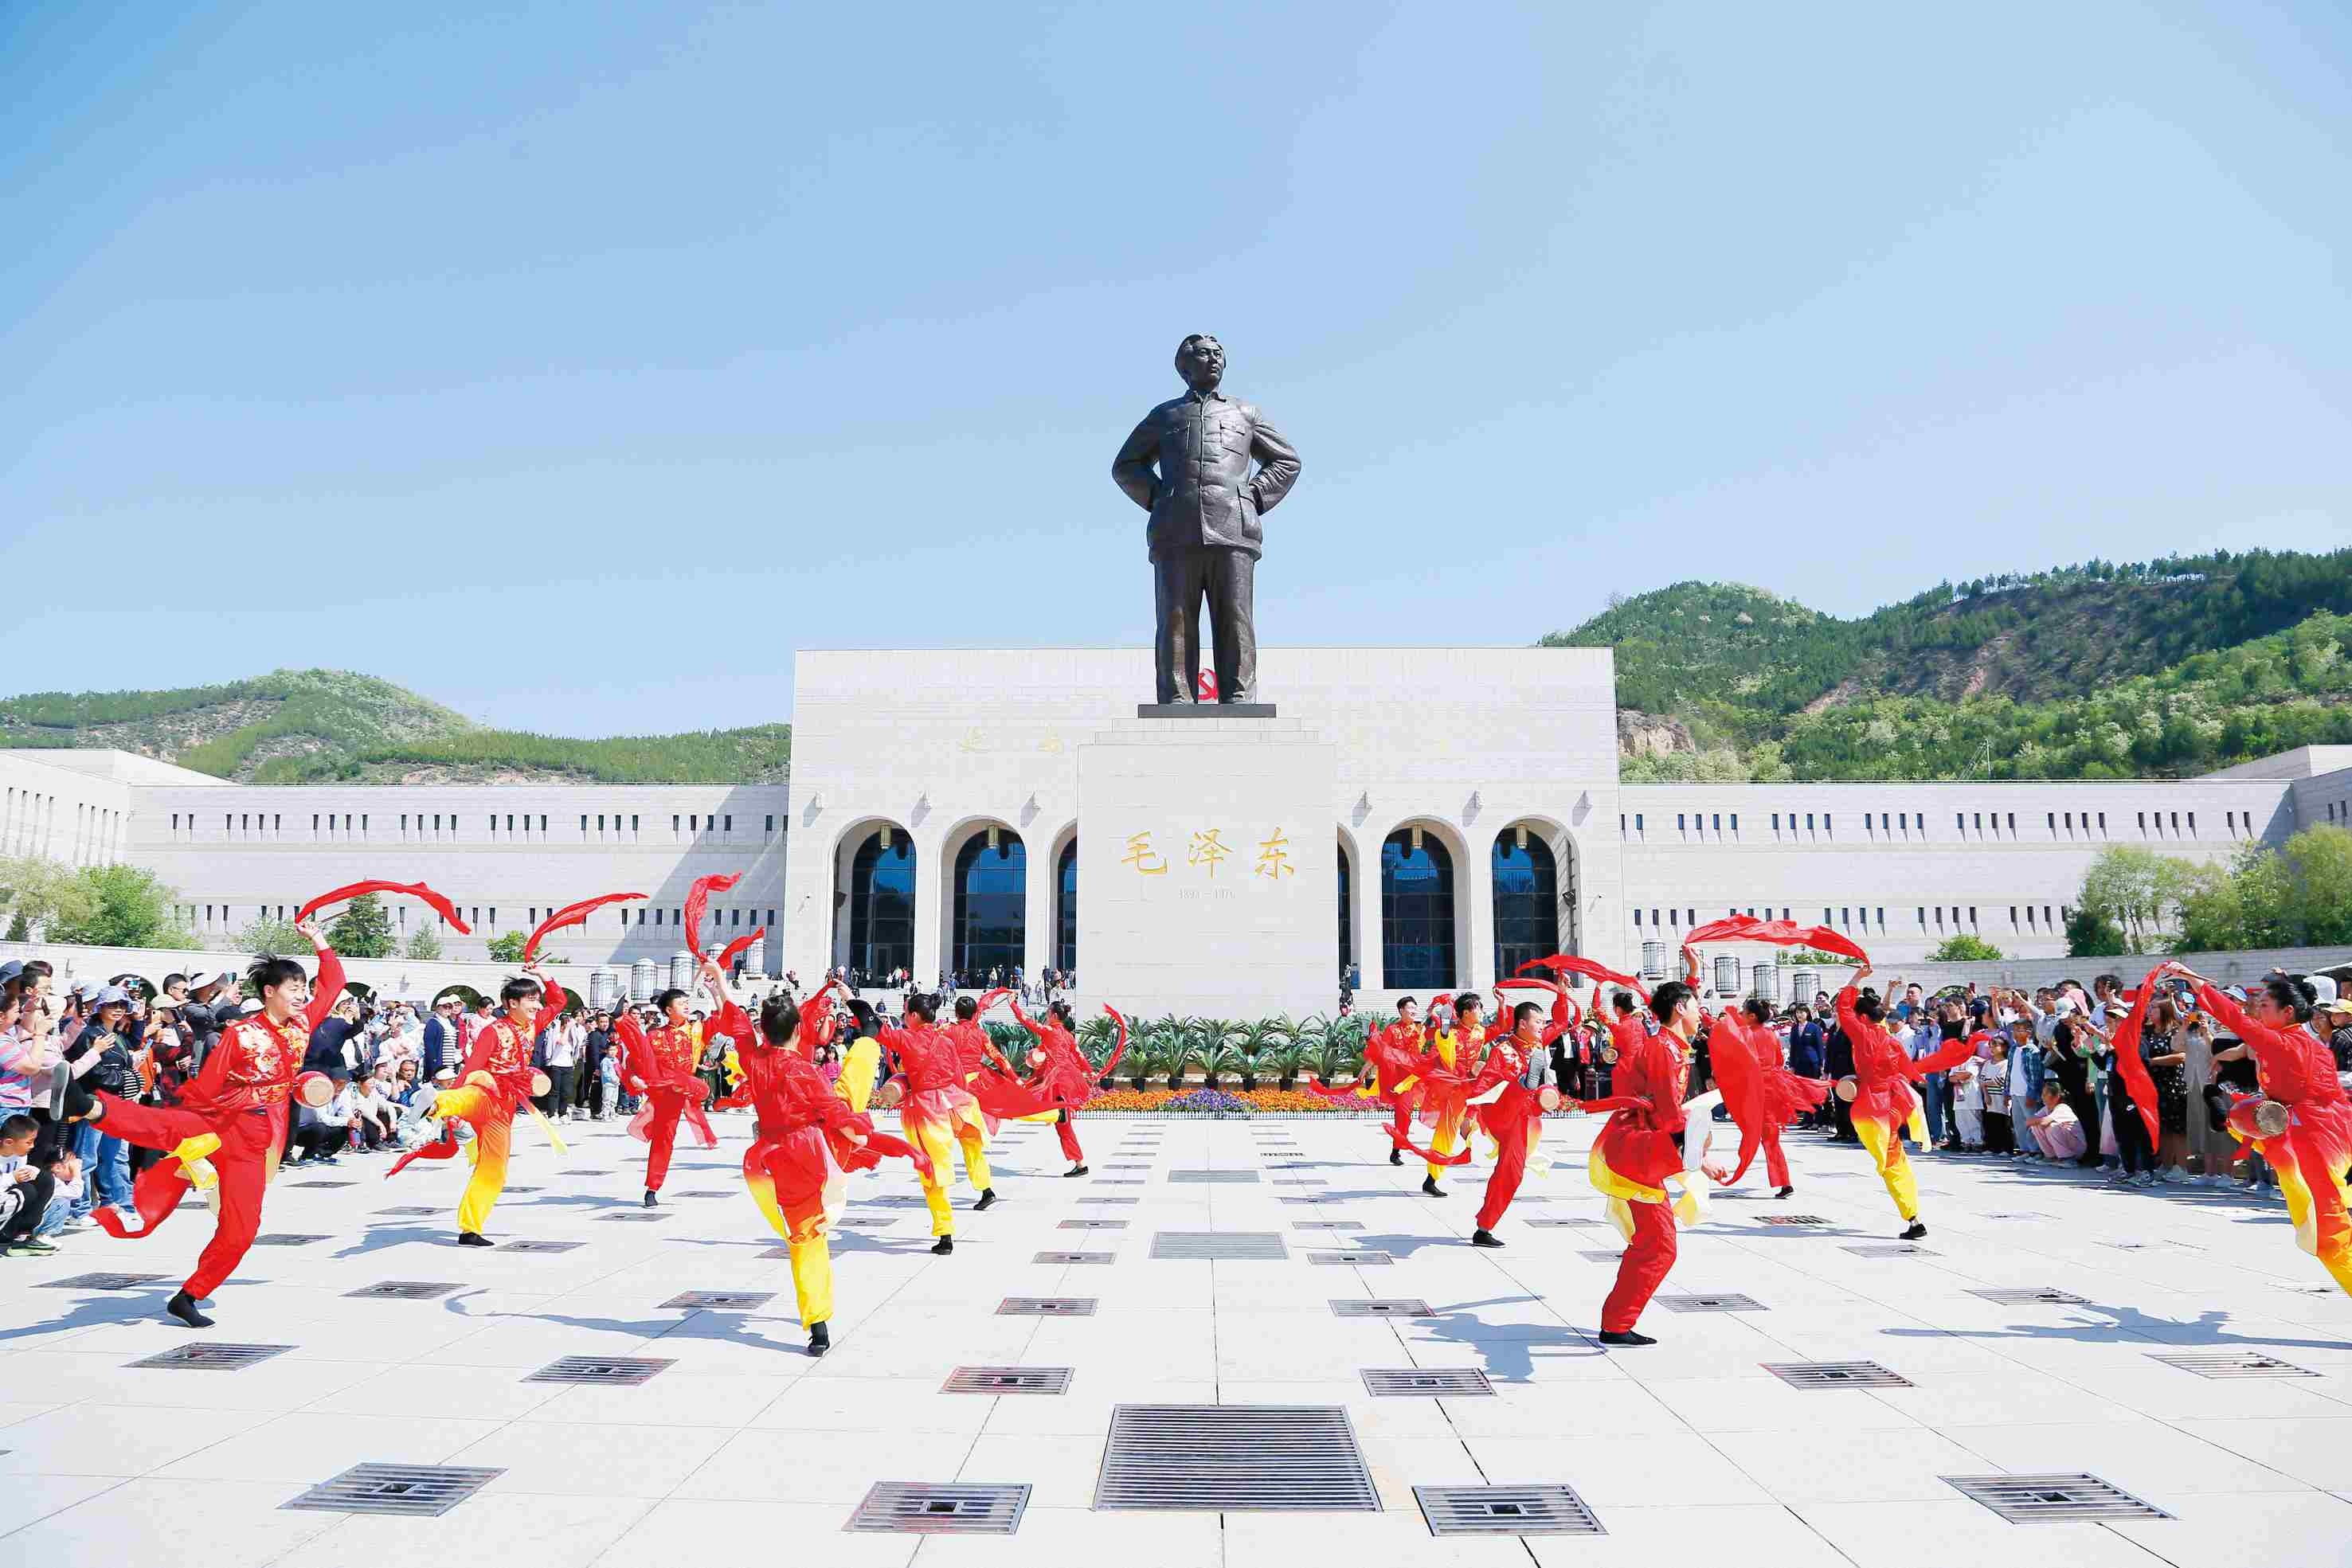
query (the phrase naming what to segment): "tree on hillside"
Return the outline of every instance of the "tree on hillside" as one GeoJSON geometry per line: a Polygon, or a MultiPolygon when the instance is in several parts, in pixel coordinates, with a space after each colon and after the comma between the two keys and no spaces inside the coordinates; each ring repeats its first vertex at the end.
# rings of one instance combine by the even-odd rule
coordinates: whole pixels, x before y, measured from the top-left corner
{"type": "Polygon", "coordinates": [[[2121,931],[2133,952],[2150,952],[2171,924],[2195,877],[2194,868],[2186,861],[2132,845],[2111,845],[2099,852],[2084,876],[2079,901],[2080,907],[2095,912],[2121,931]]]}
{"type": "Polygon", "coordinates": [[[404,956],[413,960],[430,961],[438,959],[442,954],[441,946],[433,926],[429,924],[421,926],[411,935],[404,949],[404,956]]]}
{"type": "Polygon", "coordinates": [[[121,947],[194,947],[195,936],[177,919],[174,892],[148,870],[125,864],[80,868],[75,878],[88,892],[90,907],[79,919],[52,919],[47,935],[52,941],[121,947]]]}
{"type": "Polygon", "coordinates": [[[377,895],[370,892],[354,898],[335,919],[327,933],[330,943],[341,956],[354,958],[387,957],[394,953],[395,944],[389,916],[377,895]]]}
{"type": "Polygon", "coordinates": [[[2069,956],[2099,957],[2122,956],[2127,952],[2127,945],[2123,931],[2105,915],[2095,910],[2079,907],[2069,912],[2064,922],[2069,956]]]}
{"type": "Polygon", "coordinates": [[[267,954],[284,956],[306,954],[310,951],[310,944],[290,921],[261,915],[249,923],[237,933],[236,945],[246,953],[256,955],[267,954]]]}
{"type": "Polygon", "coordinates": [[[1971,934],[1956,934],[1938,945],[1927,955],[1928,962],[1947,963],[1996,961],[2003,959],[2006,956],[1999,947],[1971,934]]]}
{"type": "Polygon", "coordinates": [[[28,940],[34,928],[77,924],[89,918],[96,912],[96,890],[68,865],[36,856],[0,859],[0,910],[5,911],[7,940],[28,940]]]}

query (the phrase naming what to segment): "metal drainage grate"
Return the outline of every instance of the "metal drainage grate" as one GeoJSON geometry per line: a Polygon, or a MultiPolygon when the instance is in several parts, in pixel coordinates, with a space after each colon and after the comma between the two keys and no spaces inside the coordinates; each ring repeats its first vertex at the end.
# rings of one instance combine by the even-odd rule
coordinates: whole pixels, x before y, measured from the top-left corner
{"type": "Polygon", "coordinates": [[[345,1293],[347,1298],[419,1301],[434,1300],[462,1287],[457,1283],[405,1281],[387,1281],[345,1293]]]}
{"type": "Polygon", "coordinates": [[[1751,1312],[1769,1310],[1755,1300],[1743,1294],[1662,1293],[1655,1298],[1659,1304],[1673,1312],[1685,1313],[1698,1312],[1751,1312]]]}
{"type": "Polygon", "coordinates": [[[1057,1228],[1076,1230],[1124,1230],[1131,1222],[1122,1219],[1071,1218],[1060,1221],[1057,1228]]]}
{"type": "Polygon", "coordinates": [[[581,1177],[597,1176],[611,1174],[610,1170],[598,1168],[572,1168],[560,1171],[558,1174],[569,1176],[581,1177]]]}
{"type": "Polygon", "coordinates": [[[1327,1178],[1314,1177],[1304,1178],[1274,1178],[1269,1185],[1280,1186],[1322,1186],[1329,1185],[1327,1178]]]}
{"type": "Polygon", "coordinates": [[[1343,1406],[1267,1406],[1121,1405],[1115,1406],[1093,1505],[1095,1509],[1204,1511],[1380,1511],[1381,1501],[1343,1406]]]}
{"type": "Polygon", "coordinates": [[[1150,1258],[1224,1260],[1285,1260],[1289,1256],[1282,1235],[1272,1232],[1221,1232],[1162,1231],[1155,1233],[1150,1254],[1150,1258]]]}
{"type": "Polygon", "coordinates": [[[1363,1228],[1362,1222],[1351,1220],[1313,1220],[1290,1222],[1294,1228],[1304,1230],[1360,1230],[1363,1228]]]}
{"type": "Polygon", "coordinates": [[[865,1207],[911,1208],[927,1207],[925,1199],[918,1196],[898,1194],[875,1197],[860,1200],[865,1207]]]}
{"type": "Polygon", "coordinates": [[[1916,1386],[1910,1381],[1873,1361],[1779,1364],[1760,1364],[1766,1370],[1790,1385],[1801,1389],[1916,1386]]]}
{"type": "Polygon", "coordinates": [[[169,1279],[170,1275],[156,1273],[92,1272],[40,1283],[34,1288],[122,1291],[169,1279]]]}
{"type": "Polygon", "coordinates": [[[1495,1392],[1485,1372],[1475,1368],[1405,1368],[1398,1369],[1362,1369],[1360,1375],[1369,1394],[1375,1396],[1494,1396],[1495,1392]]]}
{"type": "Polygon", "coordinates": [[[1413,1492],[1433,1536],[1554,1534],[1602,1535],[1607,1533],[1587,1504],[1571,1488],[1555,1483],[1515,1486],[1416,1486],[1413,1492]]]}
{"type": "Polygon", "coordinates": [[[1602,1226],[1608,1222],[1600,1219],[1588,1218],[1562,1218],[1526,1217],[1520,1222],[1529,1227],[1545,1228],[1588,1228],[1602,1226]]]}
{"type": "Polygon", "coordinates": [[[579,1241],[536,1239],[517,1239],[503,1243],[504,1249],[510,1252],[541,1253],[559,1253],[577,1249],[586,1244],[579,1241]]]}
{"type": "Polygon", "coordinates": [[[1170,1170],[1166,1179],[1174,1184],[1257,1184],[1262,1179],[1257,1172],[1251,1170],[1205,1169],[1202,1170],[1170,1170]]]}
{"type": "Polygon", "coordinates": [[[241,1370],[296,1348],[292,1345],[209,1343],[184,1345],[126,1364],[131,1367],[173,1369],[233,1371],[241,1370]]]}
{"type": "Polygon", "coordinates": [[[546,1189],[537,1186],[508,1186],[501,1190],[504,1196],[536,1194],[546,1189]]]}
{"type": "Polygon", "coordinates": [[[1760,1223],[1769,1226],[1786,1228],[1800,1227],[1826,1227],[1832,1222],[1821,1217],[1810,1215],[1769,1215],[1759,1217],[1760,1223]]]}
{"type": "Polygon", "coordinates": [[[1983,1218],[1996,1221],[2027,1221],[2050,1219],[2055,1217],[2038,1211],[2001,1211],[1986,1214],[1983,1218]]]}
{"type": "Polygon", "coordinates": [[[446,1513],[506,1471],[502,1469],[371,1463],[361,1463],[280,1504],[281,1510],[328,1511],[410,1517],[436,1517],[446,1513]]]}
{"type": "Polygon", "coordinates": [[[2168,1239],[2157,1241],[2129,1241],[2107,1242],[2104,1244],[2116,1249],[2130,1250],[2146,1250],[2172,1249],[2200,1251],[2205,1249],[2194,1244],[2175,1239],[2168,1239]]]}
{"type": "Polygon", "coordinates": [[[722,1291],[690,1291],[678,1294],[660,1303],[660,1310],[751,1310],[764,1305],[774,1298],[775,1292],[722,1291]]]}
{"type": "Polygon", "coordinates": [[[1027,1484],[876,1482],[844,1527],[850,1531],[935,1534],[980,1534],[1008,1535],[1016,1533],[1033,1489],[1027,1484]]]}
{"type": "Polygon", "coordinates": [[[1589,1261],[1615,1264],[1622,1261],[1623,1255],[1622,1249],[1612,1251],[1593,1249],[1580,1250],[1579,1256],[1589,1261]]]}
{"type": "Polygon", "coordinates": [[[1060,1396],[1067,1393],[1075,1370],[1069,1367],[1042,1366],[965,1366],[953,1369],[942,1387],[942,1393],[953,1394],[1060,1396]]]}
{"type": "Polygon", "coordinates": [[[1912,1243],[1882,1243],[1876,1244],[1847,1245],[1842,1249],[1854,1255],[1870,1258],[1887,1258],[1918,1256],[1935,1257],[1942,1255],[1932,1249],[1912,1243]]]}
{"type": "Polygon", "coordinates": [[[854,1228],[878,1229],[890,1228],[898,1222],[897,1217],[878,1216],[850,1216],[836,1221],[835,1225],[840,1228],[854,1228]]]}
{"type": "Polygon", "coordinates": [[[303,1189],[319,1190],[346,1188],[360,1185],[354,1181],[343,1180],[307,1180],[292,1184],[303,1189]]]}
{"type": "Polygon", "coordinates": [[[1033,1262],[1040,1264],[1068,1265],[1109,1265],[1115,1263],[1117,1256],[1115,1252],[1066,1250],[1046,1250],[1034,1253],[1033,1262]]]}
{"type": "Polygon", "coordinates": [[[307,1245],[331,1239],[331,1233],[268,1233],[257,1236],[251,1244],[255,1246],[276,1246],[291,1247],[307,1245]]]}
{"type": "Polygon", "coordinates": [[[443,1211],[433,1206],[399,1206],[373,1211],[378,1216],[423,1217],[437,1215],[443,1211]]]}
{"type": "Polygon", "coordinates": [[[995,1315],[1076,1317],[1096,1315],[1097,1299],[1059,1297],[1048,1298],[1007,1297],[1001,1301],[995,1315]]]}
{"type": "Polygon", "coordinates": [[[1149,1171],[1153,1167],[1150,1162],[1107,1162],[1103,1168],[1107,1170],[1139,1170],[1149,1171]]]}
{"type": "Polygon", "coordinates": [[[2175,1517],[2093,1475],[2074,1473],[1948,1476],[1938,1478],[2012,1523],[2090,1521],[2168,1520],[2175,1517]]]}
{"type": "Polygon", "coordinates": [[[1149,1185],[1144,1178],[1095,1177],[1090,1185],[1097,1187],[1112,1186],[1128,1186],[1149,1185]]]}
{"type": "Polygon", "coordinates": [[[693,1189],[676,1193],[674,1197],[685,1198],[725,1198],[736,1196],[735,1192],[726,1189],[693,1189]]]}
{"type": "Polygon", "coordinates": [[[1276,1197],[1278,1203],[1294,1206],[1310,1206],[1326,1202],[1325,1197],[1314,1195],[1283,1195],[1276,1197]]]}
{"type": "Polygon", "coordinates": [[[670,1358],[564,1356],[524,1378],[524,1382],[620,1386],[640,1385],[675,1364],[670,1358]]]}
{"type": "Polygon", "coordinates": [[[1312,1264],[1326,1265],[1376,1266],[1394,1264],[1394,1254],[1381,1250],[1349,1249],[1346,1250],[1309,1250],[1308,1259],[1312,1264]]]}
{"type": "Polygon", "coordinates": [[[2316,1377],[2319,1374],[2256,1352],[2229,1352],[2221,1353],[2150,1353],[2150,1359],[2210,1379],[2248,1378],[2316,1377]]]}
{"type": "Polygon", "coordinates": [[[1080,1197],[1077,1201],[1083,1205],[1109,1206],[1136,1206],[1142,1200],[1134,1197],[1115,1197],[1093,1196],[1080,1197]]]}
{"type": "Polygon", "coordinates": [[[1975,1288],[1966,1292],[1995,1303],[2008,1305],[2046,1304],[2087,1305],[2087,1299],[2049,1288],[1975,1288]]]}
{"type": "Polygon", "coordinates": [[[1419,1299],[1334,1299],[1328,1303],[1335,1316],[1342,1318],[1373,1317],[1420,1318],[1435,1316],[1426,1301],[1419,1299]]]}
{"type": "Polygon", "coordinates": [[[659,1210],[631,1209],[626,1211],[612,1213],[599,1217],[602,1222],[656,1222],[667,1219],[667,1214],[659,1210]]]}

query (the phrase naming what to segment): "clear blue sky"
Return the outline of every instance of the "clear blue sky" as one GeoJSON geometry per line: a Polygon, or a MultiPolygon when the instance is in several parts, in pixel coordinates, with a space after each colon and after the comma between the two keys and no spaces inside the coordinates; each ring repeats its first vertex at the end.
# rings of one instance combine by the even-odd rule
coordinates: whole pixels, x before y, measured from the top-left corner
{"type": "Polygon", "coordinates": [[[0,7],[0,555],[19,576],[0,690],[174,685],[318,664],[382,674],[497,724],[590,735],[789,717],[791,651],[801,646],[1142,643],[1150,634],[1141,515],[1110,486],[1108,464],[1135,419],[1177,389],[1170,356],[1190,330],[1223,338],[1234,391],[1259,403],[1304,454],[1304,478],[1270,520],[1258,614],[1266,643],[1527,643],[1627,593],[1685,577],[1737,578],[1844,613],[1982,572],[2221,545],[2333,546],[2352,536],[2352,23],[2342,5],[1326,5],[1135,7],[413,4],[0,7]]]}

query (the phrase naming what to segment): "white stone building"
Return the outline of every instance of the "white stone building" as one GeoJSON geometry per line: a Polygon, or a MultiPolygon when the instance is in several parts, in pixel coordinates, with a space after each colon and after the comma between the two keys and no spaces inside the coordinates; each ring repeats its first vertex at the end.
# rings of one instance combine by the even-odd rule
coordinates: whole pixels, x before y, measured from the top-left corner
{"type": "MultiPolygon", "coordinates": [[[[1345,964],[1370,996],[1490,984],[1525,956],[1567,949],[1635,968],[1647,941],[1675,946],[1691,925],[1738,910],[1837,925],[1888,964],[1916,963],[1948,936],[1971,932],[2021,959],[2063,954],[2063,919],[2095,854],[2120,842],[2210,862],[2315,822],[2352,821],[2352,747],[2309,748],[2181,782],[1620,785],[1612,655],[1606,649],[1263,649],[1261,685],[1278,718],[1138,719],[1151,684],[1149,650],[806,651],[797,655],[792,788],[239,786],[119,753],[0,751],[0,850],[149,865],[173,885],[196,930],[224,943],[253,917],[360,875],[428,882],[481,917],[472,941],[443,934],[450,957],[477,957],[489,935],[527,927],[552,905],[625,888],[656,895],[565,939],[574,963],[666,959],[682,946],[677,924],[688,882],[709,872],[742,872],[740,887],[712,901],[719,941],[765,924],[764,971],[841,965],[983,984],[991,971],[1076,969],[1083,991],[1145,1011],[1328,1010],[1345,964]]],[[[395,900],[395,921],[409,931],[430,912],[395,900]]]]}

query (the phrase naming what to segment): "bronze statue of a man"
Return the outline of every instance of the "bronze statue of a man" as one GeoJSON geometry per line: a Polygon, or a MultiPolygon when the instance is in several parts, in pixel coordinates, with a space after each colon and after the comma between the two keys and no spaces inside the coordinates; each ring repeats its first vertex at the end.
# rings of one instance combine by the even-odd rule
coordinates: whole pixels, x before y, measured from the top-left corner
{"type": "Polygon", "coordinates": [[[1193,702],[1200,667],[1199,604],[1206,598],[1213,642],[1217,699],[1222,705],[1256,701],[1254,574],[1262,549],[1261,517],[1286,496],[1301,471],[1297,453],[1253,406],[1227,397],[1218,390],[1225,367],[1224,350],[1213,337],[1195,333],[1181,341],[1174,362],[1188,393],[1153,408],[1124,442],[1111,475],[1121,490],[1150,513],[1146,538],[1156,578],[1158,702],[1164,705],[1193,702]]]}

